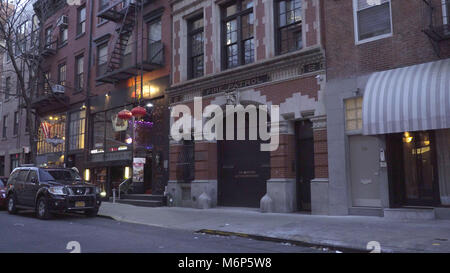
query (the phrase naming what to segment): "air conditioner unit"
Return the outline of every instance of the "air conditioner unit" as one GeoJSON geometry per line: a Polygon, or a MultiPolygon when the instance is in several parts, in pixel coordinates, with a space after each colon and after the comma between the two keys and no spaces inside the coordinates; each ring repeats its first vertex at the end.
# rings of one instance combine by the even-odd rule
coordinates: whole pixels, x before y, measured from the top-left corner
{"type": "Polygon", "coordinates": [[[64,94],[65,92],[65,87],[61,85],[54,85],[52,88],[53,93],[57,93],[62,94],[60,93],[64,94]]]}
{"type": "Polygon", "coordinates": [[[62,16],[58,18],[57,22],[57,26],[60,27],[67,27],[68,25],[68,16],[64,15],[62,15],[62,16]]]}

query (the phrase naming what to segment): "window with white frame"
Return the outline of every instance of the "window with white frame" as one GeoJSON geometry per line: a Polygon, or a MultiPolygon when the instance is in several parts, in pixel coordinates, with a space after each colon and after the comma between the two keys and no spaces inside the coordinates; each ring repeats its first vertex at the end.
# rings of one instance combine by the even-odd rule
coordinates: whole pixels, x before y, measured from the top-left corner
{"type": "Polygon", "coordinates": [[[442,4],[443,18],[443,24],[450,24],[450,0],[442,0],[442,4]]]}
{"type": "Polygon", "coordinates": [[[391,0],[353,0],[355,35],[355,39],[357,43],[362,42],[370,41],[390,36],[392,32],[391,4],[391,0]]]}

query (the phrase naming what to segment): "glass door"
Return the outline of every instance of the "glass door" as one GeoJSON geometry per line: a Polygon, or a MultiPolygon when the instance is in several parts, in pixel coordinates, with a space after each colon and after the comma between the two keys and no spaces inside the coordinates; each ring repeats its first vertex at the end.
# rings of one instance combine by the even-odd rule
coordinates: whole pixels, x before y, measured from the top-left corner
{"type": "Polygon", "coordinates": [[[439,203],[439,199],[437,177],[437,171],[435,149],[434,139],[431,132],[415,132],[413,133],[405,132],[402,137],[403,155],[404,203],[408,205],[435,205],[439,203]]]}

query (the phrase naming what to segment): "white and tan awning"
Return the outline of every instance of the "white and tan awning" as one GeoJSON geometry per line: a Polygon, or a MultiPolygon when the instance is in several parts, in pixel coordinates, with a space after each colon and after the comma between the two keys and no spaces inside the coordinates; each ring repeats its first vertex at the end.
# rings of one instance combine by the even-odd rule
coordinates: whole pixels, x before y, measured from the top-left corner
{"type": "Polygon", "coordinates": [[[450,128],[450,59],[446,59],[438,61],[373,73],[370,77],[365,89],[363,104],[363,133],[367,135],[384,134],[411,131],[432,130],[437,129],[450,128]]]}

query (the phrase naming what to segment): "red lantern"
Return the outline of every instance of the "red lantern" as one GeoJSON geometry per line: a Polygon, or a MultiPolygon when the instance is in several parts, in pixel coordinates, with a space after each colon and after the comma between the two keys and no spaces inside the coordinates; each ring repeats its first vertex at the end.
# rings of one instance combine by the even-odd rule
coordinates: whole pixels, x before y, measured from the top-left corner
{"type": "Polygon", "coordinates": [[[131,112],[133,116],[137,118],[141,118],[145,116],[147,112],[146,113],[146,109],[140,106],[136,106],[138,107],[133,108],[131,112]]]}
{"type": "Polygon", "coordinates": [[[121,119],[126,120],[128,120],[132,118],[132,112],[131,112],[128,110],[125,109],[123,110],[118,113],[118,117],[121,119]]]}

